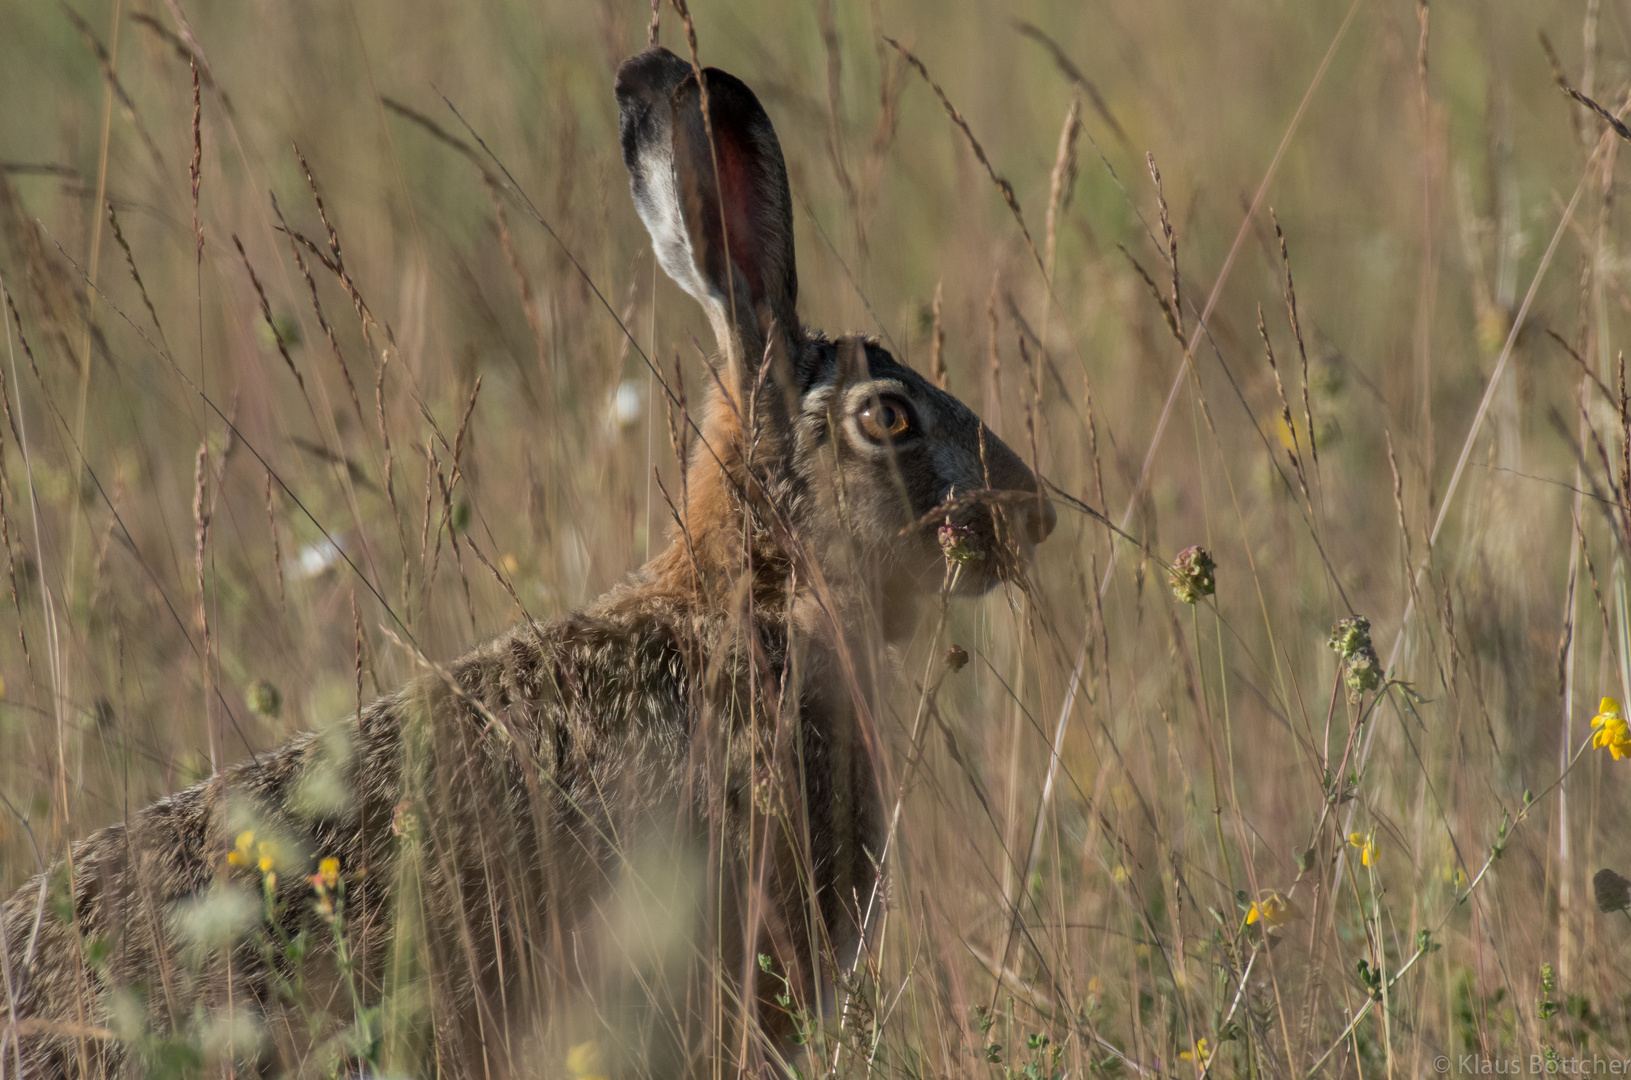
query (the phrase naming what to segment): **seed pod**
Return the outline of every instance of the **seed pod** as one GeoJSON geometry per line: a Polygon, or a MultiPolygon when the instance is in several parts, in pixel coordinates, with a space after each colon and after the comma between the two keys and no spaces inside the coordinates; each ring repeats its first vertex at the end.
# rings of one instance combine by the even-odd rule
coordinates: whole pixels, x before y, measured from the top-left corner
{"type": "Polygon", "coordinates": [[[250,711],[259,716],[270,719],[278,717],[281,710],[281,694],[276,686],[265,680],[256,680],[245,689],[245,702],[250,711]]]}
{"type": "Polygon", "coordinates": [[[1631,906],[1631,881],[1608,868],[1602,868],[1593,877],[1593,889],[1595,902],[1600,911],[1607,913],[1625,910],[1631,906]]]}

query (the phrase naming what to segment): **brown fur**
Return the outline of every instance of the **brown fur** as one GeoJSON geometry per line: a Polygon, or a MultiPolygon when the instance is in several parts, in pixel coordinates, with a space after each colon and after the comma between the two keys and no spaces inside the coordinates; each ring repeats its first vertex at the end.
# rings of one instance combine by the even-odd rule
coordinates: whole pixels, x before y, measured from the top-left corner
{"type": "Polygon", "coordinates": [[[725,184],[715,182],[691,66],[659,49],[632,59],[618,75],[625,148],[637,199],[670,272],[710,310],[725,363],[692,459],[683,516],[666,550],[588,609],[547,624],[523,623],[322,736],[304,735],[73,844],[69,860],[27,884],[3,905],[4,950],[3,1071],[39,1078],[140,1073],[163,1052],[159,1040],[231,1009],[255,1019],[232,1052],[243,1062],[294,1072],[342,1067],[357,1054],[334,1039],[352,1015],[333,950],[313,911],[310,871],[321,856],[338,857],[347,883],[345,917],[363,1003],[418,1008],[392,1063],[399,1070],[488,1077],[560,1071],[535,1059],[532,1041],[549,1021],[589,1002],[628,1039],[610,1069],[667,1076],[705,1072],[716,1057],[743,1067],[790,1049],[791,1022],[773,995],[790,986],[795,1007],[809,1009],[857,950],[882,836],[871,702],[879,643],[912,626],[914,602],[948,580],[935,526],[953,523],[980,557],[958,574],[958,592],[979,593],[1010,572],[1053,523],[1033,475],[967,408],[861,337],[830,341],[799,326],[786,179],[773,129],[748,88],[719,71],[706,74],[725,184]],[[313,1033],[278,983],[295,969],[244,934],[228,947],[188,945],[200,902],[257,895],[260,873],[225,860],[242,828],[275,839],[282,933],[313,932],[304,986],[336,1018],[313,1033]],[[869,438],[864,419],[893,402],[913,419],[900,438],[869,438]],[[679,927],[668,946],[638,944],[619,910],[679,927]],[[671,197],[684,213],[666,220],[650,201],[671,197]],[[728,248],[707,215],[727,212],[728,248]]]}

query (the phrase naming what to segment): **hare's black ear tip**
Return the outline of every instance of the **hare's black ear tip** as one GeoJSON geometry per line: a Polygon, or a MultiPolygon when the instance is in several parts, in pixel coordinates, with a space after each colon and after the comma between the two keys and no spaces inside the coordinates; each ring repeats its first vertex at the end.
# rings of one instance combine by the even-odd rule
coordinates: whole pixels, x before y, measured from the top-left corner
{"type": "Polygon", "coordinates": [[[691,71],[691,65],[666,48],[654,46],[622,62],[618,69],[614,86],[614,92],[620,104],[625,107],[635,102],[649,102],[660,97],[666,97],[691,71]]]}

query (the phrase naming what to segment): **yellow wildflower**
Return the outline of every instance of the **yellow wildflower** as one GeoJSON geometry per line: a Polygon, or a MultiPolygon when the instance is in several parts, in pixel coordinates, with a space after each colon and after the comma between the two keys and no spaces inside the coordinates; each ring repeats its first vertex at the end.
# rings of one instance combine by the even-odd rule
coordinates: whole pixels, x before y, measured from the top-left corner
{"type": "Polygon", "coordinates": [[[235,867],[245,867],[254,866],[264,875],[272,875],[276,866],[281,860],[275,844],[271,841],[262,840],[257,843],[254,830],[244,830],[236,836],[233,849],[227,855],[228,864],[235,867]]]}
{"type": "Polygon", "coordinates": [[[237,867],[247,866],[251,864],[251,850],[254,844],[254,834],[252,830],[246,830],[239,833],[236,838],[234,847],[228,854],[227,858],[230,865],[237,867]]]}
{"type": "Polygon", "coordinates": [[[601,1052],[598,1043],[590,1040],[570,1047],[566,1061],[567,1072],[575,1080],[605,1080],[601,1052]]]}
{"type": "Polygon", "coordinates": [[[1374,833],[1368,834],[1354,832],[1349,835],[1349,844],[1359,849],[1359,855],[1362,867],[1370,867],[1376,864],[1377,850],[1374,833]]]}
{"type": "Polygon", "coordinates": [[[1207,1039],[1203,1037],[1197,1041],[1193,1050],[1185,1051],[1180,1054],[1180,1060],[1193,1061],[1204,1067],[1209,1060],[1211,1053],[1207,1039]]]}
{"type": "Polygon", "coordinates": [[[1272,891],[1260,900],[1252,904],[1247,914],[1246,923],[1249,926],[1260,922],[1269,927],[1278,927],[1295,918],[1300,917],[1301,913],[1291,901],[1272,891]]]}
{"type": "Polygon", "coordinates": [[[1443,875],[1444,881],[1457,889],[1468,888],[1469,880],[1465,870],[1461,867],[1452,865],[1445,869],[1443,875]]]}
{"type": "Polygon", "coordinates": [[[332,890],[338,887],[340,875],[340,862],[338,858],[329,856],[320,860],[318,871],[313,880],[314,885],[320,885],[324,888],[332,890]]]}
{"type": "Polygon", "coordinates": [[[1614,761],[1631,756],[1631,731],[1619,700],[1605,696],[1600,703],[1599,713],[1591,722],[1595,732],[1592,741],[1594,747],[1608,749],[1614,761]]]}

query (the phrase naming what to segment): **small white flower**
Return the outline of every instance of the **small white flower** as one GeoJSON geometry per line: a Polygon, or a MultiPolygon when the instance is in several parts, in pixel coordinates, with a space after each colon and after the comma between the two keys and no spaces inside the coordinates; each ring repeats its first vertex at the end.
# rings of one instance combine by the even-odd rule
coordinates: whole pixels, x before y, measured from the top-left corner
{"type": "Polygon", "coordinates": [[[608,413],[609,425],[625,429],[634,425],[642,418],[645,410],[645,388],[639,381],[628,379],[619,383],[609,404],[608,413]]]}
{"type": "Polygon", "coordinates": [[[307,579],[319,576],[339,560],[341,552],[339,546],[329,539],[325,538],[317,542],[306,545],[301,548],[295,558],[289,561],[286,566],[286,573],[289,577],[297,579],[307,579]]]}

